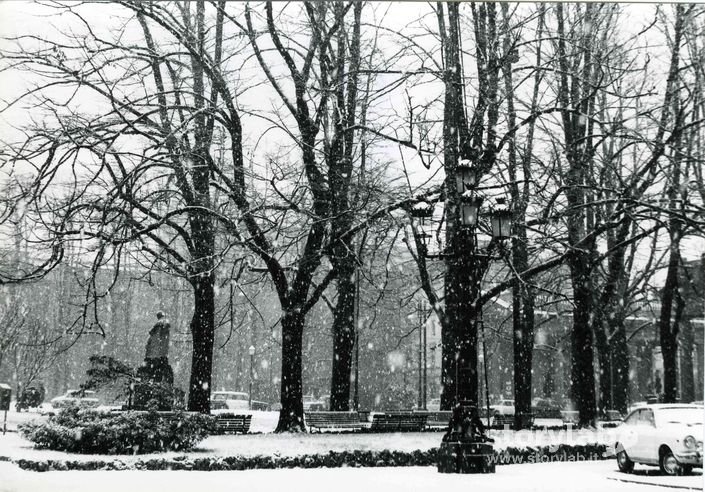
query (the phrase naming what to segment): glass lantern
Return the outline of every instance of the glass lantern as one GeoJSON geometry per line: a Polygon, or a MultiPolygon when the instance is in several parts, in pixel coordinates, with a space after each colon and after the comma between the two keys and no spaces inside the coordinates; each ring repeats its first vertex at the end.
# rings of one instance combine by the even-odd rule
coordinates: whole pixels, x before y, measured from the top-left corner
{"type": "Polygon", "coordinates": [[[468,227],[475,227],[478,222],[478,217],[482,199],[469,193],[465,193],[461,196],[460,215],[462,225],[468,227]]]}
{"type": "Polygon", "coordinates": [[[456,187],[459,194],[465,193],[465,191],[473,189],[476,187],[478,179],[477,173],[477,169],[474,167],[469,159],[461,159],[455,170],[456,183],[456,187]]]}
{"type": "Polygon", "coordinates": [[[504,198],[497,198],[495,206],[491,214],[491,226],[493,239],[504,240],[511,237],[512,219],[512,214],[504,198]]]}

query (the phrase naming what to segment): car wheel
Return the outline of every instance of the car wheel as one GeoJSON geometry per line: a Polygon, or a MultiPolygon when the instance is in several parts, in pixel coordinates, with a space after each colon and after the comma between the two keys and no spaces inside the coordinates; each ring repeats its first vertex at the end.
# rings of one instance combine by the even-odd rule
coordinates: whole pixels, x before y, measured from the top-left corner
{"type": "Polygon", "coordinates": [[[625,450],[621,449],[622,450],[618,451],[616,457],[619,470],[624,473],[631,473],[634,468],[634,463],[628,456],[625,450]]]}
{"type": "Polygon", "coordinates": [[[683,468],[678,462],[672,452],[669,448],[664,448],[660,454],[659,464],[661,471],[665,474],[670,476],[681,475],[683,472],[683,468]]]}

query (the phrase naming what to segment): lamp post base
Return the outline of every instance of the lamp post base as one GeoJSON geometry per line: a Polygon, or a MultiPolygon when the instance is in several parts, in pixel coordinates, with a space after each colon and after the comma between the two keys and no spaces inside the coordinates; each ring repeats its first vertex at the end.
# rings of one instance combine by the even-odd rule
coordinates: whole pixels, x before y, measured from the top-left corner
{"type": "Polygon", "coordinates": [[[486,435],[484,426],[478,415],[478,410],[472,401],[460,401],[454,406],[447,432],[444,436],[440,445],[437,464],[439,473],[495,473],[495,466],[493,440],[486,435]]]}
{"type": "Polygon", "coordinates": [[[493,444],[485,442],[458,442],[442,442],[439,449],[437,467],[439,473],[459,473],[463,474],[478,473],[495,473],[495,466],[493,444]]]}

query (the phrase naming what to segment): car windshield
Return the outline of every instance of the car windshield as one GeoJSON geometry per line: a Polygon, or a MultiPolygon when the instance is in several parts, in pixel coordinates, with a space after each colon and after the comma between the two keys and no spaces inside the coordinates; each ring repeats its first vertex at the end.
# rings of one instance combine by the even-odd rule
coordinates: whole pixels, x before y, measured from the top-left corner
{"type": "Polygon", "coordinates": [[[670,424],[674,423],[679,424],[695,425],[697,424],[702,425],[704,419],[703,408],[673,408],[669,409],[662,409],[659,416],[661,421],[670,424]]]}

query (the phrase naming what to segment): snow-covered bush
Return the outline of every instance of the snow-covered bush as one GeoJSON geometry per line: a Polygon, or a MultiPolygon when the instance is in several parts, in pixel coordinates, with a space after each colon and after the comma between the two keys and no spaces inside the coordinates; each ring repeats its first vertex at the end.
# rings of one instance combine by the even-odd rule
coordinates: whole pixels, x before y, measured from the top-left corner
{"type": "Polygon", "coordinates": [[[40,448],[87,454],[140,454],[163,451],[189,450],[215,430],[216,423],[213,417],[196,413],[176,412],[166,414],[157,412],[123,412],[112,414],[106,414],[94,411],[80,411],[76,408],[67,408],[44,423],[36,423],[32,422],[19,425],[19,431],[24,437],[35,443],[35,447],[40,448]]]}
{"type": "MultiPolygon", "coordinates": [[[[438,455],[438,447],[426,450],[403,451],[391,450],[357,450],[288,456],[265,455],[251,456],[212,456],[190,455],[159,457],[149,457],[130,460],[117,459],[113,460],[34,460],[20,459],[14,462],[22,469],[37,471],[88,470],[192,470],[196,471],[307,468],[370,467],[436,466],[438,455]]],[[[495,451],[495,465],[526,464],[560,461],[572,462],[608,459],[612,457],[609,453],[605,444],[594,443],[583,445],[565,445],[530,447],[512,447],[495,451]]]]}

